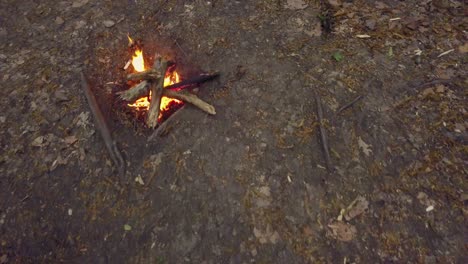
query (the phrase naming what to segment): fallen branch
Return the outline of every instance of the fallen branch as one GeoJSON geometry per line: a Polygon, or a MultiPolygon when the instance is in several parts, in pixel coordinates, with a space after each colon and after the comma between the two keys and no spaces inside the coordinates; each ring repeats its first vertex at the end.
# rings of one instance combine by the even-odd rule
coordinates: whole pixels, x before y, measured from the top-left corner
{"type": "Polygon", "coordinates": [[[185,91],[176,91],[168,89],[164,89],[163,92],[163,96],[165,96],[183,101],[191,104],[212,115],[216,114],[215,108],[211,105],[205,102],[195,95],[187,92],[185,91]]]}
{"type": "MultiPolygon", "coordinates": [[[[152,80],[151,85],[151,100],[147,118],[146,122],[149,128],[154,128],[157,126],[160,109],[161,98],[163,93],[164,87],[164,78],[160,78],[157,80],[152,80]]],[[[168,63],[164,58],[158,57],[160,58],[156,58],[153,67],[154,70],[160,72],[164,76],[166,72],[168,63]]]]}
{"type": "Polygon", "coordinates": [[[332,171],[332,167],[331,162],[329,151],[328,142],[326,130],[323,123],[324,121],[323,114],[323,110],[321,102],[319,95],[316,95],[316,102],[317,106],[318,120],[321,139],[322,146],[324,151],[325,160],[327,169],[330,173],[332,171]]]}
{"type": "Polygon", "coordinates": [[[112,138],[111,133],[101,110],[100,109],[96,99],[90,88],[87,80],[83,73],[81,73],[81,84],[85,94],[87,101],[95,120],[97,130],[99,131],[104,141],[109,154],[115,166],[117,166],[120,174],[122,177],[125,173],[125,163],[117,147],[116,142],[112,138]]]}

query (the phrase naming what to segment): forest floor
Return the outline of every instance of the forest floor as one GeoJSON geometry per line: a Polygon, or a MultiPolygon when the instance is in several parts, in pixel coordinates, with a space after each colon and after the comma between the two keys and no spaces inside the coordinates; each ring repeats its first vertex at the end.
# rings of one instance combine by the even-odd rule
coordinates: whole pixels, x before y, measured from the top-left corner
{"type": "Polygon", "coordinates": [[[335,0],[236,1],[226,0],[197,1],[165,0],[98,1],[94,0],[57,1],[1,0],[0,5],[1,138],[0,175],[0,263],[400,263],[466,263],[468,201],[467,186],[467,60],[466,5],[456,0],[411,1],[335,0]],[[198,96],[216,107],[216,115],[210,116],[190,106],[183,110],[168,135],[148,142],[151,132],[129,108],[117,99],[116,92],[125,87],[123,67],[129,58],[127,34],[142,41],[147,59],[156,51],[175,59],[183,79],[201,72],[220,71],[221,77],[198,88],[198,96]],[[86,73],[127,164],[125,176],[119,177],[107,152],[81,88],[80,74],[86,73]],[[327,135],[330,160],[328,169],[319,127],[327,135]],[[321,98],[324,119],[319,123],[316,98],[321,98]],[[359,97],[349,108],[340,109],[359,97]]]}

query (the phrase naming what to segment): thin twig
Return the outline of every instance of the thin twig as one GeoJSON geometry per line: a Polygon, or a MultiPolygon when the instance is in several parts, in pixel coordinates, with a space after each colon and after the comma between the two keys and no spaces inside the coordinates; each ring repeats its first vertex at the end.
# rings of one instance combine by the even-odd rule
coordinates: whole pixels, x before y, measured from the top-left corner
{"type": "Polygon", "coordinates": [[[331,160],[330,158],[329,149],[326,130],[323,123],[324,121],[323,114],[323,110],[320,97],[319,95],[316,95],[316,102],[317,106],[318,120],[321,139],[322,146],[324,151],[325,160],[327,169],[330,173],[332,170],[331,160]]]}
{"type": "Polygon", "coordinates": [[[363,97],[364,96],[360,95],[358,96],[353,100],[349,103],[343,106],[336,111],[335,115],[339,115],[342,112],[353,106],[353,105],[362,99],[363,97]]]}

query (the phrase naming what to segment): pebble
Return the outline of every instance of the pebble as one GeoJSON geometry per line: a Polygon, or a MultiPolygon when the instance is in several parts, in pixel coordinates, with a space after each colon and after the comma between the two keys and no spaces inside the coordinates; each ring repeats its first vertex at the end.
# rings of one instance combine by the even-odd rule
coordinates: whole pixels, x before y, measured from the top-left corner
{"type": "Polygon", "coordinates": [[[113,27],[115,24],[115,22],[111,20],[107,20],[103,21],[104,26],[108,28],[113,27]]]}
{"type": "Polygon", "coordinates": [[[56,17],[55,22],[57,25],[62,25],[64,22],[63,18],[59,17],[56,17]]]}

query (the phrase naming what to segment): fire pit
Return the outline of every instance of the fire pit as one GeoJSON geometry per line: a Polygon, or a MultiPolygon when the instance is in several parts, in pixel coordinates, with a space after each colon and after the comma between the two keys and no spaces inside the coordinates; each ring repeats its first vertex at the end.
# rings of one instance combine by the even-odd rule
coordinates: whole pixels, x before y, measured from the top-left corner
{"type": "Polygon", "coordinates": [[[124,69],[128,70],[131,63],[133,71],[125,77],[131,85],[130,89],[120,92],[120,99],[131,102],[127,105],[140,111],[147,111],[146,125],[150,128],[156,128],[162,121],[168,117],[167,114],[173,112],[173,108],[179,109],[185,102],[190,103],[211,115],[215,114],[215,108],[202,100],[193,94],[182,90],[186,88],[214,78],[219,75],[217,73],[213,74],[204,74],[188,80],[182,81],[180,76],[177,72],[175,62],[170,61],[157,53],[154,54],[152,67],[146,67],[142,47],[128,36],[130,50],[134,53],[133,58],[127,62],[124,69]]]}
{"type": "MultiPolygon", "coordinates": [[[[149,141],[160,135],[170,119],[169,116],[183,107],[185,103],[189,103],[207,113],[212,115],[216,114],[215,108],[192,93],[189,92],[185,89],[216,78],[219,73],[203,74],[183,80],[176,70],[176,63],[157,53],[152,58],[153,63],[151,67],[146,67],[143,51],[138,41],[133,41],[128,35],[129,43],[129,48],[133,56],[123,68],[129,72],[126,77],[129,89],[124,90],[118,93],[120,99],[127,102],[127,106],[138,111],[147,111],[145,124],[150,128],[157,128],[149,139],[149,141]]],[[[82,86],[92,113],[96,123],[96,127],[99,131],[104,141],[110,156],[114,164],[118,169],[121,175],[125,175],[125,163],[116,143],[113,139],[110,130],[94,95],[86,78],[82,72],[81,77],[82,86]]],[[[175,113],[172,117],[176,117],[175,113]]]]}

